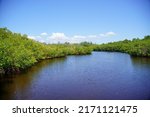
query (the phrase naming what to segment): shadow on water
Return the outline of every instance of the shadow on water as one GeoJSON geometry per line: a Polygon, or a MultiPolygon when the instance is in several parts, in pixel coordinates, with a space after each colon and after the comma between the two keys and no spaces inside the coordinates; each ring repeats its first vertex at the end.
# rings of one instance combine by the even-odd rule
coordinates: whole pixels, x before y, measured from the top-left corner
{"type": "Polygon", "coordinates": [[[133,65],[138,66],[150,66],[150,58],[142,57],[131,57],[131,58],[133,65]]]}
{"type": "Polygon", "coordinates": [[[17,94],[15,93],[18,92],[18,91],[23,93],[23,92],[27,87],[28,89],[29,84],[33,82],[33,80],[37,80],[35,76],[43,69],[47,67],[48,66],[53,66],[51,65],[61,63],[67,58],[63,57],[65,58],[59,58],[43,60],[36,64],[26,70],[25,70],[18,74],[5,75],[1,75],[0,82],[0,90],[1,96],[0,94],[0,99],[14,99],[18,98],[13,96],[17,94]]]}
{"type": "Polygon", "coordinates": [[[69,56],[65,58],[58,58],[54,59],[44,60],[40,62],[23,72],[19,74],[15,75],[4,76],[4,77],[0,79],[0,99],[44,99],[55,100],[59,99],[63,100],[70,99],[96,99],[128,99],[150,99],[150,58],[132,57],[128,54],[113,52],[93,52],[92,55],[82,56],[69,56]]]}

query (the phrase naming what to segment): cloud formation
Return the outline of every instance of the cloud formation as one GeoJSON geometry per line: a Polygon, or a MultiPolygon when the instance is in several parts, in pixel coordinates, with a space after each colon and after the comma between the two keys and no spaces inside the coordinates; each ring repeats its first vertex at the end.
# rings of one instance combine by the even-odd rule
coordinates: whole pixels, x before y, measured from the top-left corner
{"type": "Polygon", "coordinates": [[[85,39],[87,37],[85,36],[80,35],[76,35],[72,37],[74,38],[72,39],[85,39]]]}
{"type": "Polygon", "coordinates": [[[49,39],[64,39],[69,38],[63,33],[52,33],[50,37],[49,35],[49,39]]]}
{"type": "Polygon", "coordinates": [[[44,32],[39,35],[43,36],[45,36],[49,35],[45,32],[44,32]]]}
{"type": "Polygon", "coordinates": [[[114,32],[109,32],[97,34],[92,35],[94,34],[88,35],[78,35],[68,36],[61,32],[57,32],[49,34],[45,32],[37,36],[27,36],[30,38],[36,40],[40,42],[51,43],[59,43],[57,42],[63,43],[67,42],[72,43],[78,43],[86,41],[89,42],[95,42],[93,43],[100,41],[98,40],[104,39],[109,37],[109,38],[114,36],[117,34],[114,32]]]}
{"type": "Polygon", "coordinates": [[[28,36],[28,38],[36,40],[35,39],[37,38],[34,36],[28,36]]]}
{"type": "Polygon", "coordinates": [[[105,32],[107,33],[102,33],[98,36],[103,37],[115,36],[117,34],[113,32],[105,32]]]}

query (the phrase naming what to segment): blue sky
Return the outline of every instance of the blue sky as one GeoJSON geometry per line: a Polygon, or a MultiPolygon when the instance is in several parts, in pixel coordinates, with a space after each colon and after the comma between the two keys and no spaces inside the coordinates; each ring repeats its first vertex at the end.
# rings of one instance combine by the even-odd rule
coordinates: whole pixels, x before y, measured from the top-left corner
{"type": "Polygon", "coordinates": [[[23,34],[27,34],[29,37],[42,42],[53,43],[69,41],[67,42],[73,42],[90,41],[94,43],[104,43],[106,42],[122,40],[126,38],[131,39],[135,37],[142,37],[150,34],[150,0],[0,0],[0,27],[6,27],[14,32],[18,32],[23,34]]]}

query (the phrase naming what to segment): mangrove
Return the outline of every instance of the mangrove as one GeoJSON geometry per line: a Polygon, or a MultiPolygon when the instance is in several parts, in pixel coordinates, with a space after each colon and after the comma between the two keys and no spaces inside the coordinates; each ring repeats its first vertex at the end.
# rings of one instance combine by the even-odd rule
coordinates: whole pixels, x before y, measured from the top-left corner
{"type": "Polygon", "coordinates": [[[126,39],[122,41],[115,42],[111,42],[106,44],[93,44],[90,42],[83,42],[79,44],[71,44],[67,42],[63,44],[50,44],[42,43],[32,39],[28,38],[28,36],[24,34],[23,35],[19,33],[14,33],[9,30],[6,28],[0,28],[0,74],[6,74],[17,73],[24,69],[25,69],[31,66],[37,62],[44,59],[50,59],[60,57],[64,57],[68,55],[82,55],[91,54],[92,51],[103,51],[116,52],[120,52],[127,53],[133,56],[150,57],[150,36],[146,36],[142,39],[138,38],[135,38],[131,40],[126,39]]]}

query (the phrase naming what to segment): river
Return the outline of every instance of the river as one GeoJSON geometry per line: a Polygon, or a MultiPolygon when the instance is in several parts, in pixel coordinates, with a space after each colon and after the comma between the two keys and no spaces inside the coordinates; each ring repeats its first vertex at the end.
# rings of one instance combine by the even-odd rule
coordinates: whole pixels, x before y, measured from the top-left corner
{"type": "Polygon", "coordinates": [[[59,58],[44,60],[38,63],[27,70],[19,74],[14,75],[4,76],[0,80],[0,99],[9,99],[7,100],[24,99],[39,100],[43,99],[48,100],[75,100],[73,99],[80,100],[86,99],[89,100],[123,100],[127,99],[134,100],[141,100],[150,99],[150,58],[132,57],[128,54],[113,52],[94,52],[90,55],[76,56],[70,56],[63,58],[59,58]]]}

